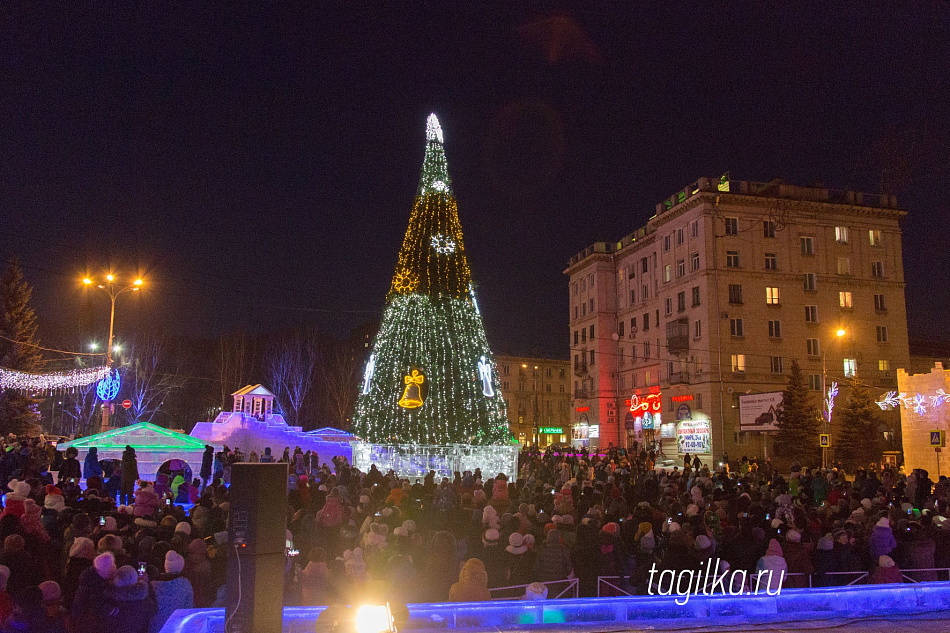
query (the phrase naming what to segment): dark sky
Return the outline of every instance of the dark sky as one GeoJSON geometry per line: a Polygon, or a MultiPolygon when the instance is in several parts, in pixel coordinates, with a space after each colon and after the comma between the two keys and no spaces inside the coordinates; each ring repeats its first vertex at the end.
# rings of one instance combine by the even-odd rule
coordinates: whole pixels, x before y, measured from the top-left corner
{"type": "MultiPolygon", "coordinates": [[[[449,164],[490,340],[497,351],[567,355],[566,262],[592,241],[615,240],[645,223],[658,202],[697,178],[730,172],[733,179],[770,180],[880,191],[883,169],[909,215],[903,226],[910,331],[917,336],[944,337],[950,290],[933,276],[947,277],[950,86],[950,17],[947,2],[871,3],[577,3],[581,8],[513,2],[410,3],[338,3],[347,10],[328,10],[329,3],[280,3],[239,9],[202,7],[205,3],[66,4],[61,11],[31,2],[4,2],[0,21],[0,256],[18,253],[31,283],[45,341],[64,344],[79,337],[84,301],[77,277],[110,265],[148,275],[148,291],[122,300],[116,329],[204,336],[239,327],[266,330],[309,319],[339,334],[379,314],[406,225],[423,158],[425,119],[434,110],[442,121],[449,164]]],[[[99,296],[92,308],[101,321],[107,300],[99,296]]]]}

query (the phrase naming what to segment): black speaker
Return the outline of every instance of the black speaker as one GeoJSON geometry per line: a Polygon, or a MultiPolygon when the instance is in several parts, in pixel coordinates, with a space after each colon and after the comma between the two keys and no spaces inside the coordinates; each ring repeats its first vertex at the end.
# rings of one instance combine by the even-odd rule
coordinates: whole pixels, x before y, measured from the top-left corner
{"type": "Polygon", "coordinates": [[[229,502],[226,633],[281,633],[282,621],[286,535],[286,509],[288,465],[283,463],[237,463],[232,466],[229,502]]]}

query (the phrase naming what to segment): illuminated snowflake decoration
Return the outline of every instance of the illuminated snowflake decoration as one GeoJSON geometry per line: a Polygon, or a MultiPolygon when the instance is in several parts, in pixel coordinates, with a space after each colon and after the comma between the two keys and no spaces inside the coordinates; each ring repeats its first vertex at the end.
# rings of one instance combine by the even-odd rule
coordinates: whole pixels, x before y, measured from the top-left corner
{"type": "Polygon", "coordinates": [[[96,387],[97,396],[104,402],[111,402],[117,395],[119,391],[121,383],[120,377],[117,370],[112,370],[112,372],[101,380],[96,387]]]}
{"type": "Polygon", "coordinates": [[[832,416],[833,409],[834,407],[835,399],[839,393],[838,383],[833,381],[831,386],[827,392],[827,397],[825,401],[827,414],[827,419],[830,423],[832,416]]]}
{"type": "Polygon", "coordinates": [[[456,242],[449,236],[438,234],[431,237],[431,246],[438,254],[447,255],[455,252],[456,248],[456,242]]]}
{"type": "Polygon", "coordinates": [[[889,391],[884,394],[881,400],[875,402],[882,410],[888,410],[898,408],[901,402],[901,397],[906,395],[902,393],[899,397],[897,391],[889,391]]]}
{"type": "Polygon", "coordinates": [[[945,393],[944,389],[936,389],[936,395],[930,396],[930,402],[932,407],[939,407],[950,398],[950,394],[945,393]]]}
{"type": "Polygon", "coordinates": [[[432,188],[440,192],[444,192],[448,190],[448,186],[441,180],[433,182],[432,188]]]}
{"type": "Polygon", "coordinates": [[[926,413],[926,409],[927,399],[923,394],[918,393],[913,400],[913,408],[916,414],[922,416],[926,413]]]}
{"type": "Polygon", "coordinates": [[[418,279],[409,271],[404,269],[397,273],[393,282],[393,288],[395,291],[403,294],[412,292],[418,287],[418,279]]]}

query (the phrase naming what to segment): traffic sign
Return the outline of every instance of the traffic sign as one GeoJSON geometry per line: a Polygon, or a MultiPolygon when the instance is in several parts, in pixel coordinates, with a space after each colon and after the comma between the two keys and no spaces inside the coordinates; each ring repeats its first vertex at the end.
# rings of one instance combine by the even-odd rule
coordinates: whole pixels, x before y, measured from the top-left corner
{"type": "Polygon", "coordinates": [[[122,407],[127,410],[131,408],[132,406],[132,401],[128,399],[127,399],[122,402],[122,407]]]}
{"type": "Polygon", "coordinates": [[[930,445],[934,447],[938,446],[942,448],[947,445],[947,431],[930,431],[930,445]]]}
{"type": "Polygon", "coordinates": [[[819,434],[819,444],[821,448],[830,448],[831,444],[830,439],[830,434],[819,434]]]}

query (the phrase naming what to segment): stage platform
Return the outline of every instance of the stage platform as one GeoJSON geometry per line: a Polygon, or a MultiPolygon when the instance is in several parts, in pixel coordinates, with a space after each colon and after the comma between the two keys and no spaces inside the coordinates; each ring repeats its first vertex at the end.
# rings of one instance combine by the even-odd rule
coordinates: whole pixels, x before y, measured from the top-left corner
{"type": "MultiPolygon", "coordinates": [[[[950,631],[950,582],[782,590],[780,595],[692,596],[683,607],[674,602],[675,596],[647,596],[536,601],[499,601],[480,603],[442,603],[409,605],[410,621],[400,631],[496,631],[500,630],[545,631],[739,631],[743,630],[808,631],[950,631]]],[[[224,633],[224,609],[200,609],[176,612],[161,633],[224,633]]],[[[288,607],[284,609],[283,633],[311,633],[317,629],[316,620],[325,607],[288,607]]]]}

